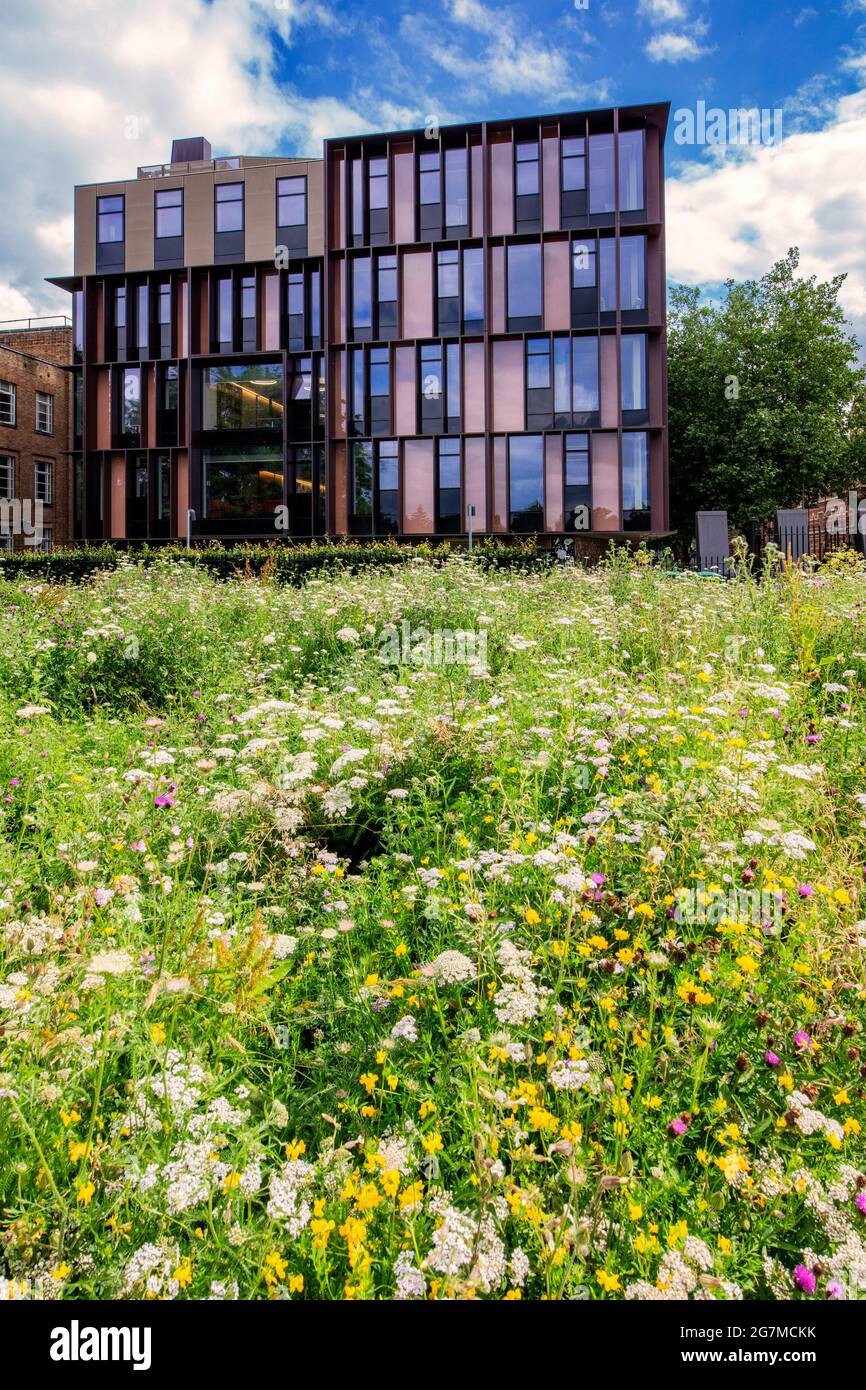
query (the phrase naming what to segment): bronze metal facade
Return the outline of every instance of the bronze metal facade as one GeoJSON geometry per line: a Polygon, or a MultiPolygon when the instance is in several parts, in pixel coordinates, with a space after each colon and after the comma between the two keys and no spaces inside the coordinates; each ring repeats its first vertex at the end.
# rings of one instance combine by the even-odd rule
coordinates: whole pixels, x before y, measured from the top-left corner
{"type": "MultiPolygon", "coordinates": [[[[189,509],[195,536],[393,535],[399,538],[512,533],[604,537],[664,532],[668,525],[663,148],[669,107],[659,105],[327,140],[323,160],[198,158],[142,170],[136,180],[76,189],[75,274],[57,281],[72,292],[77,393],[75,534],[80,538],[157,539],[185,534],[189,509]]],[[[188,141],[179,152],[210,155],[206,141],[188,141]]]]}

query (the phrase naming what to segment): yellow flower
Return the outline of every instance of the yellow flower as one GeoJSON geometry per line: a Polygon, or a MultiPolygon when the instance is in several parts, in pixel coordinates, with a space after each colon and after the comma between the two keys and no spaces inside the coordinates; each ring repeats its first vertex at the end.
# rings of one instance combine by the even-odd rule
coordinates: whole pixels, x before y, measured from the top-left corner
{"type": "Polygon", "coordinates": [[[437,1152],[442,1152],[444,1147],[441,1135],[438,1131],[434,1131],[429,1135],[422,1139],[422,1145],[426,1152],[432,1155],[437,1152]]]}
{"type": "Polygon", "coordinates": [[[759,968],[759,963],[750,953],[736,957],[736,963],[739,968],[744,974],[751,975],[755,974],[759,968]]]}
{"type": "Polygon", "coordinates": [[[165,1041],[166,1033],[164,1024],[160,1023],[154,1023],[150,1029],[150,1039],[153,1045],[160,1045],[165,1041]]]}
{"type": "Polygon", "coordinates": [[[401,1209],[416,1205],[421,1202],[423,1195],[423,1185],[421,1181],[416,1181],[399,1194],[399,1205],[401,1209]]]}
{"type": "Polygon", "coordinates": [[[182,1289],[188,1287],[192,1280],[192,1268],[191,1263],[188,1258],[183,1260],[173,1273],[173,1277],[182,1289]]]}
{"type": "Polygon", "coordinates": [[[849,1105],[851,1102],[847,1089],[842,1088],[835,1093],[833,1098],[835,1103],[838,1105],[849,1105]]]}
{"type": "Polygon", "coordinates": [[[306,1151],[306,1146],[304,1140],[291,1140],[285,1146],[285,1155],[291,1161],[295,1161],[301,1157],[306,1151]]]}
{"type": "Polygon", "coordinates": [[[276,1251],[271,1251],[265,1258],[266,1269],[265,1274],[266,1281],[271,1282],[275,1281],[280,1282],[284,1280],[287,1269],[287,1264],[283,1257],[276,1251]]]}
{"type": "Polygon", "coordinates": [[[374,1210],[381,1203],[383,1199],[374,1182],[368,1182],[363,1185],[356,1198],[356,1207],[360,1211],[374,1210]]]}
{"type": "Polygon", "coordinates": [[[400,1186],[401,1177],[399,1171],[392,1169],[388,1169],[383,1172],[380,1177],[381,1186],[388,1197],[392,1197],[396,1196],[400,1186]]]}
{"type": "Polygon", "coordinates": [[[71,1272],[71,1266],[67,1263],[63,1262],[51,1271],[52,1278],[58,1281],[65,1279],[71,1272]]]}
{"type": "Polygon", "coordinates": [[[379,1079],[378,1075],[374,1073],[363,1073],[359,1079],[361,1085],[371,1096],[379,1079]]]}
{"type": "Polygon", "coordinates": [[[77,1191],[76,1202],[88,1207],[95,1192],[95,1185],[91,1182],[79,1185],[77,1191]]]}
{"type": "Polygon", "coordinates": [[[525,914],[526,923],[531,926],[538,925],[541,921],[540,915],[533,908],[527,908],[525,914]]]}
{"type": "Polygon", "coordinates": [[[596,1278],[598,1283],[605,1292],[612,1292],[619,1291],[621,1287],[618,1274],[610,1274],[603,1270],[597,1272],[596,1278]]]}
{"type": "MultiPolygon", "coordinates": [[[[422,1120],[428,1117],[428,1116],[436,1113],[437,1108],[434,1102],[430,1100],[424,1100],[419,1107],[419,1115],[422,1120]]],[[[501,1060],[505,1060],[504,1056],[501,1060]]]]}
{"type": "Polygon", "coordinates": [[[304,1285],[304,1276],[300,1274],[294,1274],[289,1277],[288,1284],[288,1289],[290,1293],[298,1293],[303,1291],[304,1285]]]}

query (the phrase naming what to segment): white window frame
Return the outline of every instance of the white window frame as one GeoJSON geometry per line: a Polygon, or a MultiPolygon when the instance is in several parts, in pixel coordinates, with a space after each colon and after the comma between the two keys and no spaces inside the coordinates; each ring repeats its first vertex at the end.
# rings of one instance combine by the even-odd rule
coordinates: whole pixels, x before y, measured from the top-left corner
{"type": "Polygon", "coordinates": [[[42,526],[38,543],[35,548],[37,551],[49,552],[53,551],[53,527],[49,526],[42,526]]]}
{"type": "Polygon", "coordinates": [[[14,455],[4,454],[0,454],[0,498],[4,498],[7,500],[13,500],[15,493],[15,471],[16,459],[14,455]],[[8,468],[8,478],[10,485],[8,491],[4,490],[2,472],[8,468]]]}
{"type": "Polygon", "coordinates": [[[50,435],[54,433],[54,396],[49,393],[36,391],[36,433],[50,435]],[[41,421],[41,414],[43,410],[47,411],[48,428],[42,428],[41,421]]]}
{"type": "Polygon", "coordinates": [[[45,505],[53,505],[53,476],[54,464],[53,460],[43,459],[35,459],[34,464],[34,480],[35,500],[41,501],[45,505]],[[40,470],[43,470],[43,485],[44,495],[40,495],[40,470]]]}
{"type": "Polygon", "coordinates": [[[17,426],[17,388],[15,383],[4,381],[0,381],[0,399],[10,402],[11,406],[11,418],[8,420],[0,419],[0,424],[9,427],[17,426]]]}

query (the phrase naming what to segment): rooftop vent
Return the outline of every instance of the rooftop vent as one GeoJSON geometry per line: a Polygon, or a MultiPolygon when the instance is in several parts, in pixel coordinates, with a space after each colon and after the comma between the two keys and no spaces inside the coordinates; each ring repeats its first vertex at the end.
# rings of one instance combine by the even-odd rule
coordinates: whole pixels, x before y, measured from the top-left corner
{"type": "Polygon", "coordinates": [[[200,161],[209,161],[212,157],[212,148],[210,142],[202,136],[182,139],[176,139],[172,141],[171,164],[176,164],[200,161]]]}

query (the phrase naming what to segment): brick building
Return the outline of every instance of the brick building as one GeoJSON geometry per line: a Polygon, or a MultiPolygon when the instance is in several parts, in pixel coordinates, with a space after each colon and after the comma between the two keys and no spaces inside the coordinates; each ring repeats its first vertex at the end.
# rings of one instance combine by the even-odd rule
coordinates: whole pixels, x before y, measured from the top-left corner
{"type": "Polygon", "coordinates": [[[72,330],[69,324],[40,326],[38,319],[23,326],[0,324],[0,513],[0,549],[52,548],[70,543],[72,506],[69,446],[72,392],[72,330]]]}
{"type": "Polygon", "coordinates": [[[204,138],[174,142],[170,164],[139,168],[136,179],[76,187],[74,274],[51,281],[72,293],[76,390],[74,535],[81,538],[154,539],[183,535],[192,510],[194,536],[377,535],[410,538],[462,535],[530,533],[595,539],[663,533],[668,526],[664,207],[664,144],[669,107],[659,104],[328,140],[321,159],[214,157],[204,138]]]}

